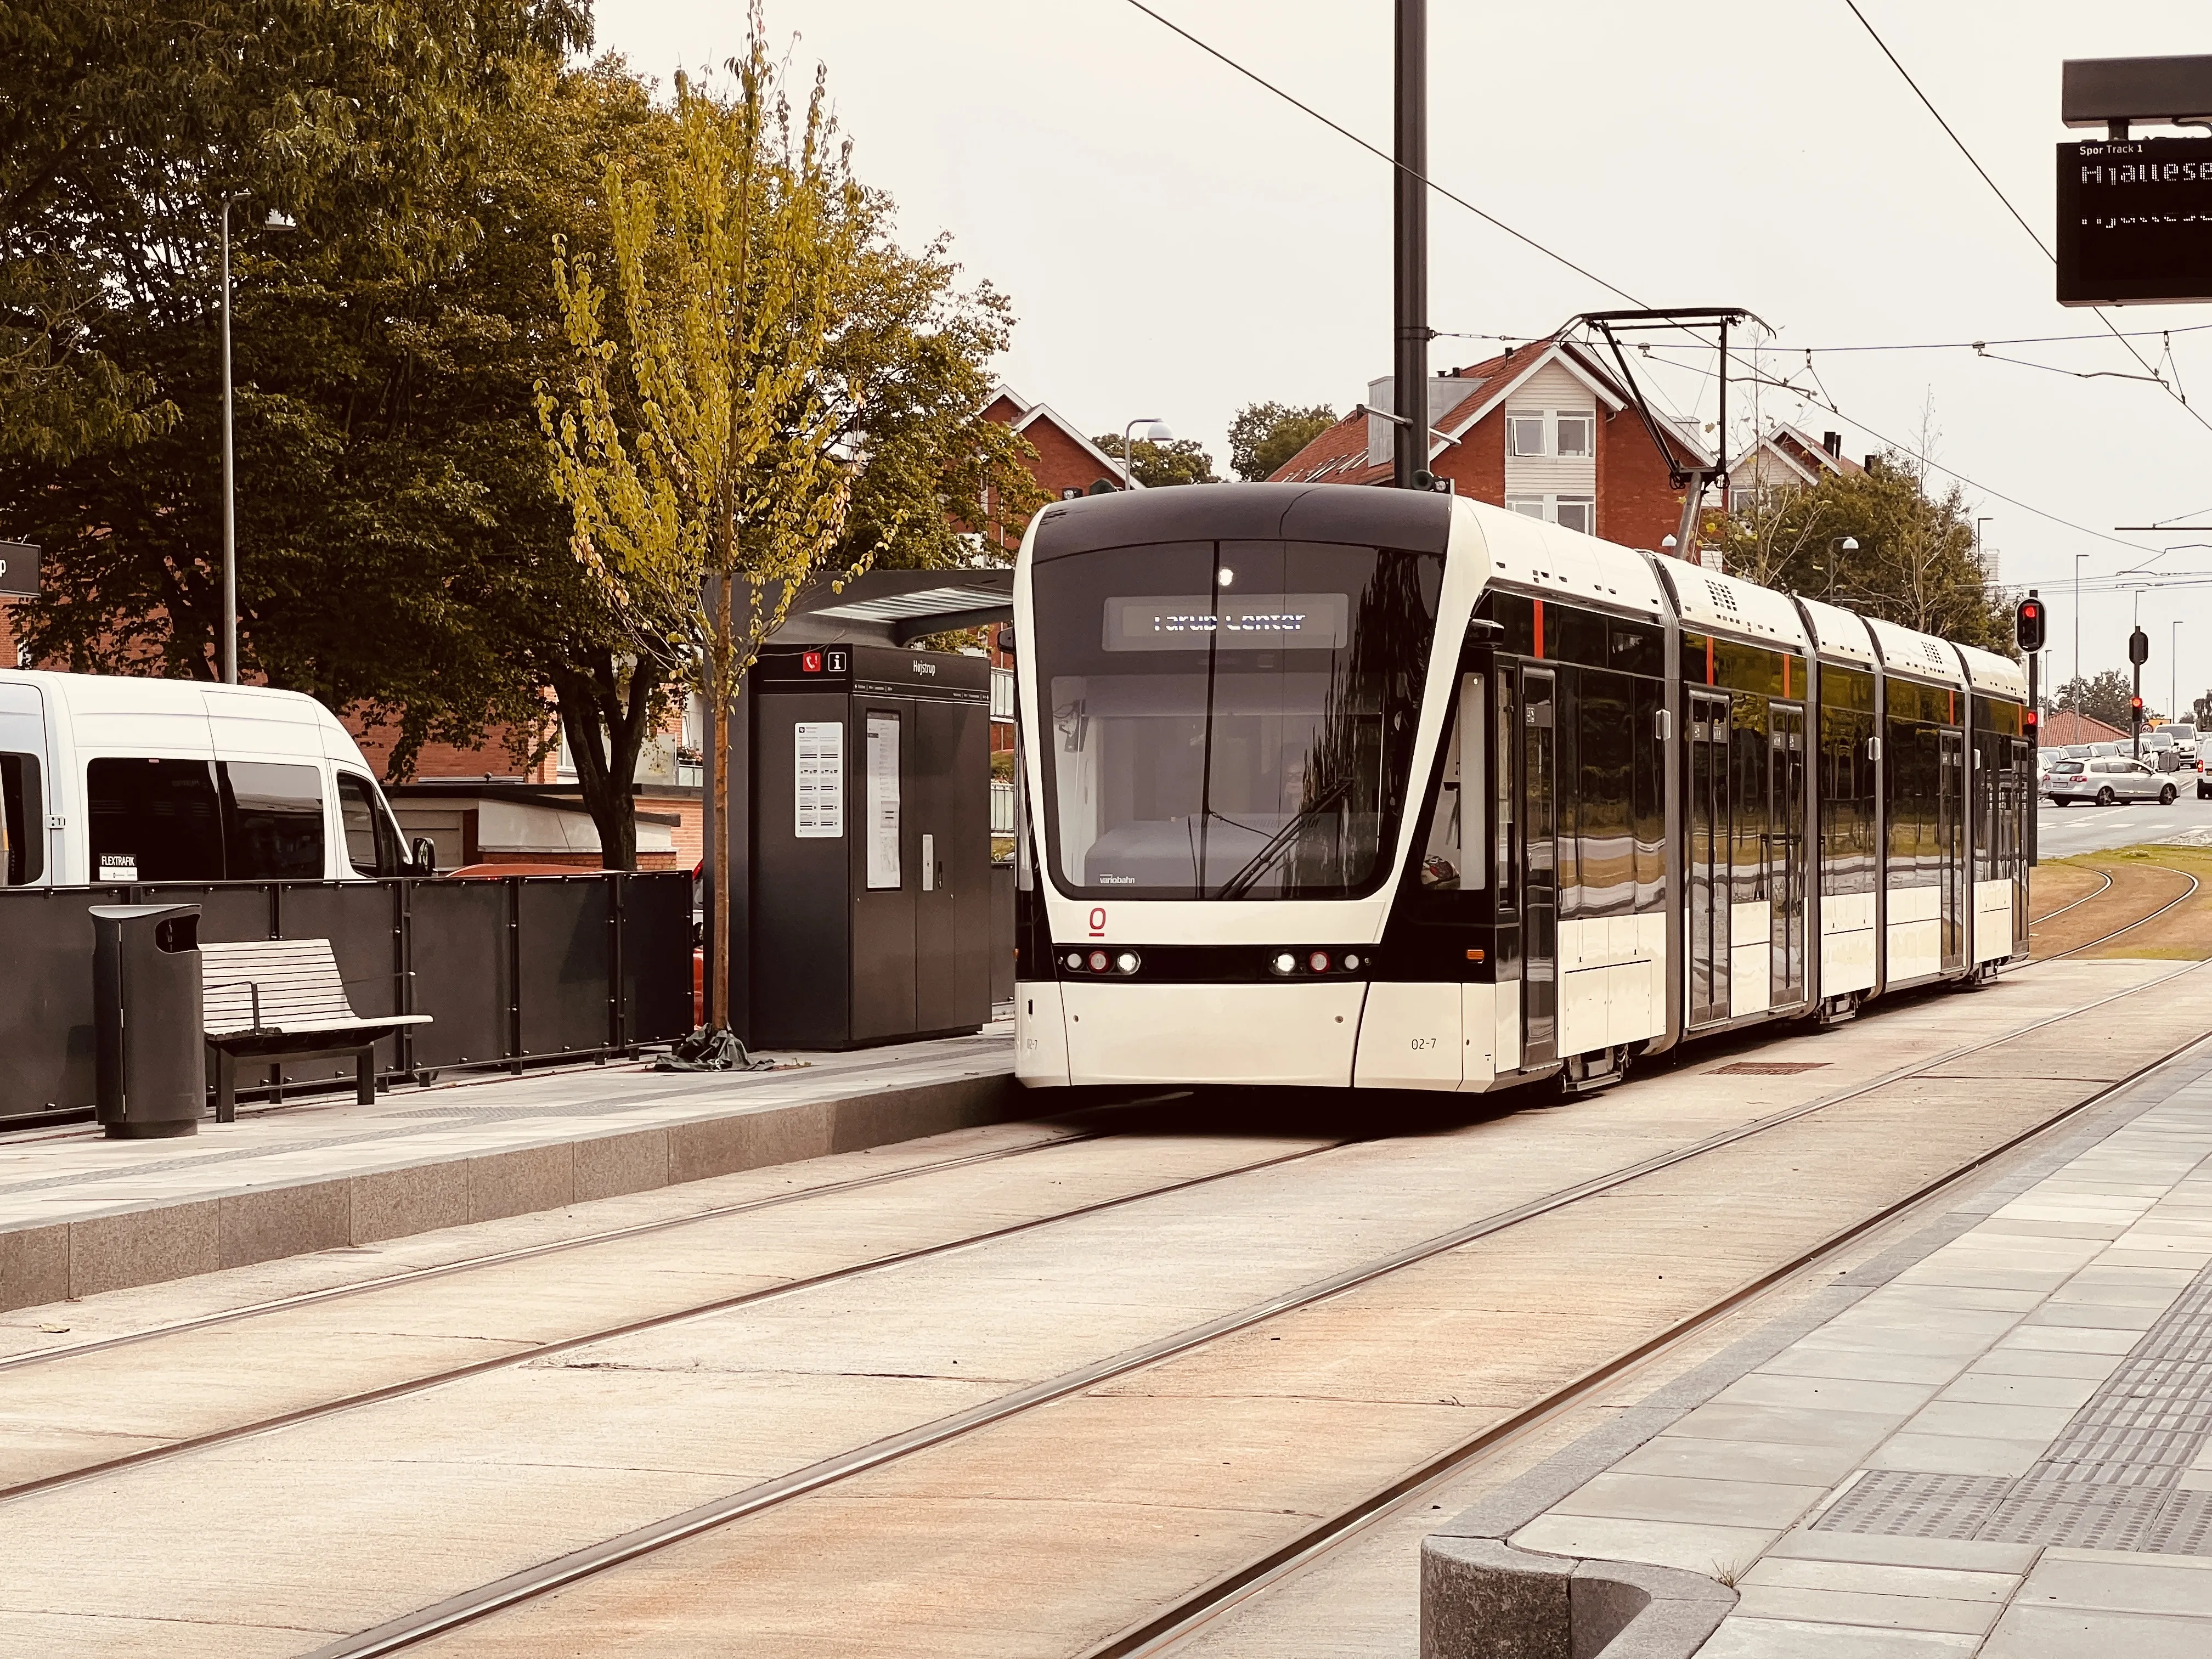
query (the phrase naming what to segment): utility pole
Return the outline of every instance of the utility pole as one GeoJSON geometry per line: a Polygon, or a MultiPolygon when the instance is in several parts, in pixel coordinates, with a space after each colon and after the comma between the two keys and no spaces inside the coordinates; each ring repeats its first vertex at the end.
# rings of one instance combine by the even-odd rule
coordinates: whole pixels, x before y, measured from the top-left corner
{"type": "Polygon", "coordinates": [[[1394,252],[1394,485],[1402,489],[1426,488],[1430,424],[1427,387],[1427,224],[1425,0],[1395,0],[1395,93],[1394,252]]]}

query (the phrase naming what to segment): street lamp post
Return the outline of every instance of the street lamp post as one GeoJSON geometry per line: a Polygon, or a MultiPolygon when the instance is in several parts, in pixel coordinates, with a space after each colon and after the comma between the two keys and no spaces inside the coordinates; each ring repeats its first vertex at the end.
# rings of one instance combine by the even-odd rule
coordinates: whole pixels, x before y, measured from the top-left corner
{"type": "Polygon", "coordinates": [[[1124,429],[1125,490],[1137,487],[1133,470],[1133,429],[1139,425],[1147,425],[1146,441],[1156,445],[1173,441],[1173,433],[1168,426],[1156,417],[1139,417],[1127,423],[1124,429]]]}
{"type": "Polygon", "coordinates": [[[2073,556],[2075,566],[2074,576],[2074,678],[2077,682],[2081,677],[2081,562],[2088,555],[2078,553],[2073,556]]]}
{"type": "MultiPolygon", "coordinates": [[[[222,684],[238,684],[238,635],[233,425],[234,413],[231,331],[232,301],[230,260],[230,219],[232,204],[252,192],[243,191],[226,193],[222,198],[221,321],[222,526],[222,608],[220,668],[222,684]]],[[[266,215],[265,228],[284,230],[295,228],[293,220],[274,209],[266,215]]]]}
{"type": "Polygon", "coordinates": [[[1851,554],[1858,551],[1860,544],[1855,537],[1847,536],[1831,540],[1829,555],[1826,562],[1827,580],[1825,598],[1832,602],[1836,562],[1839,554],[1851,554]]]}

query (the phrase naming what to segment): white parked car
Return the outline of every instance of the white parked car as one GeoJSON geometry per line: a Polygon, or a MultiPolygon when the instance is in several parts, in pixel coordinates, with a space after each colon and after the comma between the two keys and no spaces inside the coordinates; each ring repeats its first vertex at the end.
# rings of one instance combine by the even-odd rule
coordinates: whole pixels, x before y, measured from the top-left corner
{"type": "Polygon", "coordinates": [[[2063,805],[2080,799],[2106,806],[2118,803],[2153,800],[2169,805],[2179,794],[2173,781],[2160,776],[2149,764],[2124,757],[2100,757],[2057,763],[2041,781],[2042,791],[2053,803],[2063,805]]]}

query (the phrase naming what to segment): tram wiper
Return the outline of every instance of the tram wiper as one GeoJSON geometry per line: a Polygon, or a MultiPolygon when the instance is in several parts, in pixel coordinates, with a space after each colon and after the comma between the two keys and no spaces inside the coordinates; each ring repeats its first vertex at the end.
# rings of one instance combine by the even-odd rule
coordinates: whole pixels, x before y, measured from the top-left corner
{"type": "Polygon", "coordinates": [[[1351,792],[1353,780],[1346,778],[1323,791],[1320,796],[1297,813],[1211,896],[1216,899],[1231,899],[1242,896],[1287,850],[1304,825],[1313,817],[1334,805],[1351,792]]]}

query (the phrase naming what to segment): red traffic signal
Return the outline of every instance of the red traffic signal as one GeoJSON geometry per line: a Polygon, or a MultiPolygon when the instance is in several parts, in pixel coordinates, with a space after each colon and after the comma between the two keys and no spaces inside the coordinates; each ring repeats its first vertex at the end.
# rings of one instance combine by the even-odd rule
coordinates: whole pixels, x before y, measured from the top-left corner
{"type": "Polygon", "coordinates": [[[2131,723],[2139,727],[2144,721],[2144,700],[2138,695],[2132,697],[2130,701],[2131,723]]]}
{"type": "Polygon", "coordinates": [[[2015,636],[2019,648],[2025,653],[2032,654],[2044,648],[2046,631],[2046,619],[2045,609],[2039,598],[2031,596],[2020,600],[2015,611],[2015,636]]]}

